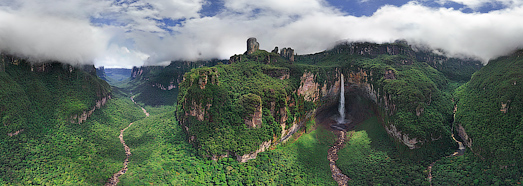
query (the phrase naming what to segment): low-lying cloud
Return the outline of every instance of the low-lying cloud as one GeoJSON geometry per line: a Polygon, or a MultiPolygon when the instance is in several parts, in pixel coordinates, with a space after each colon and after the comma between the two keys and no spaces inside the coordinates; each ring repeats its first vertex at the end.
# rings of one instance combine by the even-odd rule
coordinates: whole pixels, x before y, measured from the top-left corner
{"type": "MultiPolygon", "coordinates": [[[[391,42],[397,39],[405,39],[411,43],[423,44],[447,51],[448,55],[457,56],[467,55],[476,57],[485,61],[507,53],[523,45],[523,6],[509,0],[486,1],[482,0],[461,2],[467,6],[481,6],[486,3],[504,3],[504,9],[483,13],[466,13],[450,8],[430,8],[416,2],[411,2],[402,6],[383,6],[371,16],[357,17],[349,15],[321,0],[298,0],[280,1],[272,0],[260,1],[224,0],[224,8],[216,15],[206,18],[199,13],[206,2],[201,0],[165,1],[118,1],[96,0],[82,9],[82,5],[88,0],[70,1],[64,5],[63,1],[49,1],[48,4],[58,3],[52,11],[33,8],[38,1],[29,0],[18,4],[12,2],[0,3],[0,50],[37,60],[56,60],[74,64],[94,64],[100,66],[125,67],[162,64],[166,61],[218,58],[225,59],[232,55],[245,52],[246,46],[246,38],[257,37],[262,49],[269,50],[276,46],[283,47],[293,47],[298,54],[319,52],[331,47],[339,40],[383,42],[391,42]],[[178,24],[166,24],[165,19],[178,20],[178,24]],[[63,7],[79,8],[79,12],[63,7]]],[[[451,0],[441,0],[442,5],[451,0]]]]}

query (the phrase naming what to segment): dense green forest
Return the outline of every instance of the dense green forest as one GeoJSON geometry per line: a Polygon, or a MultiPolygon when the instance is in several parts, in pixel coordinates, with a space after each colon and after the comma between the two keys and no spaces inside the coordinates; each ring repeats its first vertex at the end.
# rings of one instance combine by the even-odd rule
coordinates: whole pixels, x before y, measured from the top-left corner
{"type": "Polygon", "coordinates": [[[80,124],[70,122],[70,117],[95,107],[97,101],[111,94],[111,89],[107,83],[88,73],[73,67],[57,63],[50,64],[42,71],[30,71],[34,66],[20,59],[10,59],[4,58],[2,62],[7,61],[16,61],[5,66],[5,72],[0,72],[0,105],[1,111],[0,116],[2,124],[0,128],[0,184],[19,185],[41,184],[50,185],[63,185],[67,184],[84,185],[103,184],[110,175],[120,168],[123,151],[117,137],[119,128],[143,116],[138,108],[131,107],[132,101],[120,98],[119,92],[113,92],[114,98],[101,109],[97,109],[88,120],[80,124]],[[7,135],[16,131],[20,132],[16,135],[7,135]]]}
{"type": "MultiPolygon", "coordinates": [[[[315,54],[297,56],[293,62],[277,54],[259,50],[247,55],[236,55],[231,62],[219,61],[180,64],[175,62],[166,67],[144,67],[140,73],[134,68],[130,78],[106,79],[113,87],[94,75],[91,70],[55,63],[43,67],[20,60],[15,64],[11,58],[2,57],[3,61],[11,61],[0,74],[0,146],[0,185],[103,185],[113,174],[121,169],[125,154],[118,137],[120,130],[132,124],[124,133],[125,142],[131,148],[128,169],[120,178],[119,185],[336,185],[329,168],[328,151],[336,141],[336,136],[324,121],[319,121],[311,111],[337,107],[337,98],[309,100],[295,91],[304,85],[304,73],[314,74],[313,82],[318,84],[318,89],[335,89],[341,72],[345,75],[350,96],[367,109],[364,119],[347,130],[348,140],[338,154],[337,167],[350,178],[349,185],[520,185],[523,181],[521,155],[523,151],[521,84],[523,68],[520,51],[494,60],[473,75],[479,64],[470,60],[464,63],[464,70],[460,74],[448,69],[458,68],[451,58],[435,67],[431,60],[444,57],[413,53],[404,43],[383,44],[362,43],[357,45],[342,44],[330,50],[315,54]],[[385,131],[392,124],[411,138],[443,140],[424,141],[415,149],[410,149],[385,131]],[[458,129],[461,124],[472,141],[464,155],[451,156],[458,146],[450,137],[453,133],[460,141],[458,129]],[[274,143],[271,147],[245,163],[238,162],[237,156],[255,151],[261,143],[268,140],[274,143]],[[274,146],[282,137],[282,131],[290,129],[293,122],[301,127],[285,142],[274,146]],[[80,114],[97,107],[88,119],[80,123],[71,121],[72,116],[80,114]],[[359,47],[372,49],[365,55],[351,53],[359,47]],[[376,100],[363,89],[357,89],[368,85],[373,88],[376,100]],[[98,109],[97,102],[109,96],[113,97],[98,109]],[[146,118],[138,104],[152,115],[146,118]],[[379,53],[387,46],[394,53],[379,53]],[[433,165],[431,171],[432,179],[429,183],[429,165],[433,165]],[[216,160],[211,160],[212,155],[224,155],[216,160]],[[260,125],[255,122],[259,110],[260,125]],[[457,107],[454,121],[453,112],[455,103],[457,107]],[[177,87],[170,90],[158,87],[177,87]]],[[[329,96],[328,92],[319,91],[318,96],[329,96]]],[[[348,104],[357,104],[349,99],[348,104]]]]}
{"type": "MultiPolygon", "coordinates": [[[[319,84],[318,90],[324,89],[331,90],[337,84],[341,73],[350,81],[349,85],[368,86],[371,90],[360,88],[361,97],[372,101],[384,119],[386,127],[393,127],[404,136],[417,140],[410,151],[398,138],[396,145],[406,157],[430,162],[452,151],[453,145],[451,138],[452,104],[453,81],[445,74],[426,63],[417,61],[416,54],[408,45],[401,43],[376,44],[372,43],[344,43],[324,52],[296,57],[293,63],[275,53],[259,50],[249,54],[231,56],[231,64],[195,69],[185,75],[179,91],[177,114],[181,124],[188,127],[187,133],[194,139],[193,143],[200,148],[199,154],[208,156],[232,153],[241,155],[256,150],[262,142],[270,140],[274,143],[281,139],[282,132],[293,124],[306,120],[308,112],[332,103],[325,100],[328,96],[320,92],[318,101],[306,100],[303,94],[297,93],[297,89],[303,85],[303,74],[313,74],[315,83],[319,84]],[[250,128],[245,121],[253,118],[257,103],[261,101],[262,121],[261,128],[250,128]],[[282,108],[286,113],[277,112],[282,108]],[[358,51],[370,51],[366,53],[358,51]]],[[[464,68],[471,66],[477,67],[477,63],[469,62],[464,68]]]]}

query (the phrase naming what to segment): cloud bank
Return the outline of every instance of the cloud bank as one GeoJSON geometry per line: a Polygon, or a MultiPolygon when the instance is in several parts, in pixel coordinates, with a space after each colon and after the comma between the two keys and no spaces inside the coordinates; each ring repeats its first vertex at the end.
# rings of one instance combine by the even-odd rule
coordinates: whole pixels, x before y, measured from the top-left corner
{"type": "Polygon", "coordinates": [[[125,67],[163,64],[167,61],[176,60],[190,60],[216,58],[226,59],[232,55],[246,51],[246,38],[257,37],[262,49],[269,50],[276,46],[294,48],[298,54],[314,53],[328,49],[341,40],[358,41],[389,42],[399,39],[405,39],[411,43],[418,43],[447,51],[448,55],[457,56],[465,55],[477,57],[485,61],[507,53],[523,45],[523,4],[513,0],[439,0],[441,4],[452,2],[462,4],[473,9],[488,4],[497,4],[503,8],[485,13],[465,13],[456,9],[440,7],[428,7],[419,2],[413,1],[401,6],[384,5],[371,16],[356,17],[350,15],[322,0],[272,0],[258,1],[236,0],[223,0],[223,8],[214,16],[204,16],[202,7],[210,2],[199,0],[149,0],[116,1],[106,0],[83,0],[69,1],[49,0],[44,3],[38,0],[14,1],[8,0],[0,3],[0,51],[20,55],[36,61],[55,60],[75,64],[94,64],[98,66],[125,67]]]}

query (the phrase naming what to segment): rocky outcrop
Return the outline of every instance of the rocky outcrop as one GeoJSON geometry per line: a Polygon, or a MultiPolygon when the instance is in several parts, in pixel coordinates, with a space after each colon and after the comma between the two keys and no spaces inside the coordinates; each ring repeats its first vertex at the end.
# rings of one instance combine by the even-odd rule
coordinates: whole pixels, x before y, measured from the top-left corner
{"type": "Polygon", "coordinates": [[[206,115],[206,111],[209,110],[212,105],[212,104],[209,103],[204,106],[201,105],[203,104],[197,104],[196,102],[192,102],[190,109],[187,110],[189,111],[184,114],[187,116],[194,116],[199,121],[204,121],[206,115]]]}
{"type": "Polygon", "coordinates": [[[507,113],[509,108],[508,103],[510,102],[508,101],[505,103],[502,102],[501,104],[501,108],[500,111],[504,113],[507,113]]]}
{"type": "Polygon", "coordinates": [[[415,144],[418,144],[420,142],[416,139],[418,138],[409,138],[408,134],[403,133],[403,132],[398,130],[394,124],[390,124],[389,126],[385,126],[385,128],[388,134],[396,139],[397,139],[411,149],[420,148],[415,144]]]}
{"type": "Polygon", "coordinates": [[[461,124],[458,124],[458,126],[456,126],[457,131],[459,136],[460,136],[463,141],[463,142],[467,147],[471,148],[472,146],[472,139],[470,138],[469,137],[466,132],[464,128],[461,124]]]}
{"type": "Polygon", "coordinates": [[[11,137],[14,136],[15,136],[24,131],[24,129],[21,129],[12,133],[8,133],[7,135],[11,137]]]}
{"type": "Polygon", "coordinates": [[[134,79],[140,76],[141,76],[144,71],[143,68],[134,66],[132,69],[131,75],[131,79],[134,79]]]}
{"type": "Polygon", "coordinates": [[[285,68],[275,68],[273,69],[265,69],[264,68],[263,73],[266,74],[271,77],[276,78],[283,80],[291,78],[290,77],[290,73],[289,69],[285,68]]]}
{"type": "Polygon", "coordinates": [[[270,52],[273,53],[278,54],[279,51],[277,46],[270,52]]]}
{"type": "Polygon", "coordinates": [[[286,59],[290,61],[290,62],[294,62],[294,51],[293,49],[289,47],[290,48],[282,48],[280,52],[280,55],[281,57],[286,59]]]}
{"type": "Polygon", "coordinates": [[[212,85],[217,85],[219,84],[218,79],[219,74],[217,70],[214,68],[210,68],[209,70],[199,71],[199,77],[196,79],[190,79],[190,84],[193,84],[195,80],[196,82],[197,80],[198,85],[200,88],[201,89],[205,89],[205,86],[209,83],[214,84],[212,85]]]}
{"type": "Polygon", "coordinates": [[[166,87],[163,85],[159,83],[156,83],[151,86],[154,87],[158,88],[162,90],[171,90],[176,88],[177,86],[173,83],[175,82],[170,82],[170,84],[166,87]]]}
{"type": "MultiPolygon", "coordinates": [[[[302,95],[306,101],[310,101],[314,102],[318,101],[321,95],[325,95],[326,94],[326,90],[322,89],[320,91],[320,87],[319,83],[315,82],[315,76],[314,74],[310,72],[305,72],[300,79],[300,86],[297,91],[297,95],[302,95]],[[325,92],[322,93],[322,91],[325,91],[325,92]]],[[[326,86],[323,86],[323,88],[326,88],[326,86]]]]}
{"type": "Polygon", "coordinates": [[[256,38],[252,37],[247,40],[247,51],[245,53],[246,55],[251,54],[256,51],[259,50],[259,43],[258,43],[256,38]]]}
{"type": "MultiPolygon", "coordinates": [[[[205,100],[205,104],[203,100],[184,100],[182,105],[184,112],[185,110],[184,116],[194,116],[199,121],[203,121],[207,119],[205,118],[210,118],[208,111],[212,106],[211,102],[212,102],[211,98],[205,100]]],[[[211,68],[204,70],[199,70],[197,77],[184,77],[184,81],[188,81],[190,86],[196,83],[199,89],[205,89],[208,84],[218,85],[219,83],[218,78],[219,74],[215,68],[211,68]]],[[[185,126],[188,124],[183,118],[180,118],[180,123],[185,126]]]]}
{"type": "Polygon", "coordinates": [[[261,127],[262,123],[262,105],[260,104],[259,106],[255,107],[255,110],[253,114],[249,114],[248,119],[245,119],[245,123],[248,127],[253,128],[257,128],[261,127]]]}
{"type": "Polygon", "coordinates": [[[72,123],[75,123],[80,124],[85,121],[93,114],[96,109],[100,109],[101,107],[105,105],[108,99],[111,99],[111,96],[109,95],[105,97],[104,97],[97,101],[96,100],[95,106],[92,107],[92,109],[84,111],[80,114],[76,114],[70,117],[69,121],[72,123]]]}
{"type": "Polygon", "coordinates": [[[236,155],[236,157],[237,161],[242,162],[247,162],[249,160],[254,159],[256,158],[258,153],[263,152],[268,149],[271,145],[272,144],[271,141],[266,141],[261,144],[260,143],[259,149],[251,153],[246,154],[239,156],[241,155],[236,155]]]}

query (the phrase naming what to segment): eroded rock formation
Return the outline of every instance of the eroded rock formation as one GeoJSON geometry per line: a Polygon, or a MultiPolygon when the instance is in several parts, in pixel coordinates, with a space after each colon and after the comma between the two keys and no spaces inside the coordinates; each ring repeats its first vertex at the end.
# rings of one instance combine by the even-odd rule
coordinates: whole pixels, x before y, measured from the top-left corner
{"type": "Polygon", "coordinates": [[[111,99],[111,96],[109,95],[105,97],[104,97],[97,101],[96,100],[95,106],[92,107],[92,109],[84,111],[80,114],[76,114],[70,117],[70,122],[73,123],[81,124],[82,122],[86,121],[88,117],[89,117],[93,114],[96,109],[100,109],[101,107],[105,105],[108,99],[111,99]]]}
{"type": "Polygon", "coordinates": [[[259,43],[258,43],[256,38],[252,37],[247,40],[247,52],[246,50],[245,54],[251,54],[256,51],[259,50],[259,43]]]}
{"type": "Polygon", "coordinates": [[[280,56],[284,58],[290,60],[288,61],[294,62],[294,51],[293,49],[289,47],[290,48],[282,48],[280,52],[280,56]]]}

